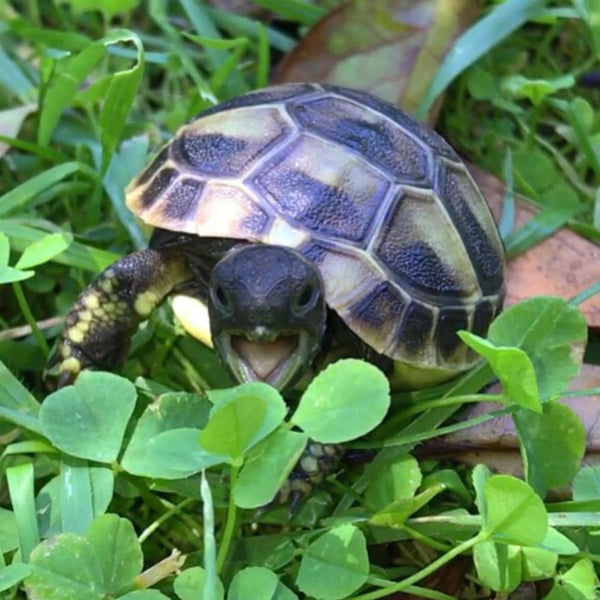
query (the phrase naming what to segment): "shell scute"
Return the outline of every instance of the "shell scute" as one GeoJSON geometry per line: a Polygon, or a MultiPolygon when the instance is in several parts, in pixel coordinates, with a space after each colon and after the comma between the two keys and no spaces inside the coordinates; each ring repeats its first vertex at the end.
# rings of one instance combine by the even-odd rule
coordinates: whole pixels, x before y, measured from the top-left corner
{"type": "Polygon", "coordinates": [[[177,223],[186,221],[195,214],[201,193],[205,185],[205,181],[191,178],[181,178],[170,188],[165,197],[164,204],[164,217],[169,220],[177,223]]]}
{"type": "Polygon", "coordinates": [[[343,88],[336,86],[323,84],[322,88],[340,96],[354,100],[361,105],[366,106],[383,115],[396,123],[404,130],[411,132],[419,139],[439,153],[448,157],[454,160],[460,161],[459,157],[451,146],[438,134],[423,124],[407,114],[397,109],[390,104],[370,94],[348,88],[343,88]]]}
{"type": "Polygon", "coordinates": [[[199,203],[193,223],[194,231],[198,236],[246,239],[262,239],[268,230],[272,217],[260,206],[253,199],[242,186],[231,183],[215,180],[207,183],[199,203]]]}
{"type": "Polygon", "coordinates": [[[143,211],[162,200],[162,196],[179,176],[178,170],[172,167],[168,167],[158,171],[145,189],[140,190],[139,199],[141,211],[143,211]]]}
{"type": "Polygon", "coordinates": [[[201,124],[194,122],[184,127],[172,147],[173,157],[177,163],[197,173],[210,177],[236,177],[255,165],[260,156],[267,152],[290,132],[291,128],[275,107],[255,107],[237,111],[233,114],[220,112],[202,119],[201,124]]]}
{"type": "Polygon", "coordinates": [[[396,351],[402,353],[408,362],[425,365],[431,365],[436,364],[435,349],[430,342],[431,334],[435,320],[433,310],[426,306],[418,302],[412,301],[405,310],[398,332],[396,351]]]}
{"type": "Polygon", "coordinates": [[[413,295],[431,303],[445,303],[462,298],[468,299],[480,296],[481,292],[467,254],[453,224],[440,208],[435,195],[409,190],[401,190],[391,206],[378,233],[374,248],[375,255],[383,262],[400,285],[409,288],[413,295]]]}
{"type": "Polygon", "coordinates": [[[503,252],[490,211],[480,193],[464,169],[448,165],[440,165],[438,172],[438,188],[440,192],[440,196],[460,235],[467,250],[472,266],[477,274],[482,291],[484,295],[496,294],[502,286],[504,274],[503,252]]]}
{"type": "Polygon", "coordinates": [[[355,303],[350,306],[345,313],[346,317],[355,323],[356,331],[362,337],[366,337],[373,340],[370,345],[379,353],[383,353],[394,340],[394,334],[397,328],[399,320],[408,302],[400,292],[388,281],[383,281],[371,289],[355,303]]]}
{"type": "Polygon", "coordinates": [[[466,352],[466,348],[458,336],[456,332],[464,329],[468,329],[469,320],[467,311],[463,308],[445,307],[440,310],[434,335],[434,339],[440,356],[440,363],[444,364],[457,365],[464,363],[466,352]]]}
{"type": "Polygon", "coordinates": [[[298,83],[272,87],[250,92],[241,96],[228,100],[203,111],[189,121],[194,122],[200,119],[216,113],[228,111],[232,109],[263,105],[274,103],[280,103],[293,98],[297,98],[309,94],[313,93],[320,88],[312,84],[302,83],[298,83]]]}
{"type": "Polygon", "coordinates": [[[323,235],[359,242],[365,238],[371,220],[378,209],[389,187],[389,181],[364,161],[318,138],[302,135],[283,153],[267,164],[254,178],[253,184],[261,195],[268,199],[275,209],[300,226],[323,235]]]}
{"type": "Polygon", "coordinates": [[[428,164],[428,153],[423,151],[422,146],[397,125],[375,113],[370,113],[353,103],[340,98],[318,98],[311,100],[294,102],[287,108],[304,130],[312,132],[343,145],[355,151],[388,173],[392,178],[408,183],[423,184],[431,180],[428,164]]]}

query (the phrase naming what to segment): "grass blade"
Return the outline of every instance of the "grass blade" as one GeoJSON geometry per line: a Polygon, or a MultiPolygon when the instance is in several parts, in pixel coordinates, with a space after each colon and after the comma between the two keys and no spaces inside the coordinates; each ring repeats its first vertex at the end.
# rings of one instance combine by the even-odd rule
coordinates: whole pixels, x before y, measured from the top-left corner
{"type": "Polygon", "coordinates": [[[71,456],[63,455],[61,463],[60,480],[61,484],[60,495],[60,507],[62,531],[84,535],[94,518],[93,509],[93,499],[90,469],[86,460],[76,458],[71,456]]]}
{"type": "Polygon", "coordinates": [[[114,155],[103,182],[104,187],[112,202],[113,207],[119,219],[128,232],[136,248],[140,249],[147,246],[147,239],[133,214],[125,205],[125,188],[134,176],[141,171],[146,163],[149,143],[148,137],[144,135],[125,140],[118,151],[114,155]]]}
{"type": "Polygon", "coordinates": [[[599,293],[600,293],[600,280],[591,285],[575,296],[568,302],[576,306],[580,305],[588,299],[599,293]]]}
{"type": "Polygon", "coordinates": [[[498,227],[502,241],[506,239],[514,228],[515,220],[515,202],[512,159],[512,155],[510,149],[506,153],[503,172],[505,183],[505,190],[502,214],[498,227]]]}
{"type": "Polygon", "coordinates": [[[106,173],[113,155],[121,136],[127,118],[139,88],[144,68],[144,50],[140,39],[136,34],[128,30],[116,30],[104,39],[107,44],[130,41],[135,45],[137,52],[137,62],[131,69],[118,72],[111,78],[110,84],[104,100],[103,108],[99,119],[100,133],[100,139],[102,147],[102,162],[100,171],[102,176],[106,173]]]}
{"type": "Polygon", "coordinates": [[[51,135],[59,120],[64,110],[70,103],[88,74],[93,70],[103,57],[106,51],[105,45],[100,41],[90,45],[73,58],[65,60],[66,64],[53,78],[49,86],[41,106],[42,111],[39,124],[38,135],[38,145],[47,146],[50,140],[51,135]]]}
{"type": "MultiPolygon", "coordinates": [[[[231,56],[226,52],[222,50],[205,46],[206,57],[215,73],[225,68],[228,79],[227,92],[228,96],[240,95],[244,93],[248,90],[240,73],[233,68],[238,64],[241,54],[233,53],[231,56]],[[231,68],[227,67],[232,61],[232,56],[238,56],[231,68]]],[[[190,0],[180,0],[181,5],[197,33],[202,37],[215,40],[221,37],[208,12],[200,3],[190,0]]]]}
{"type": "Polygon", "coordinates": [[[258,33],[258,52],[256,70],[256,87],[259,88],[265,87],[268,83],[269,70],[270,66],[270,49],[266,29],[262,24],[259,24],[258,33]]]}
{"type": "Polygon", "coordinates": [[[0,419],[4,420],[37,433],[41,432],[37,417],[39,410],[39,405],[31,393],[27,390],[0,360],[0,419]]]}
{"type": "Polygon", "coordinates": [[[284,3],[279,0],[253,0],[254,3],[267,9],[287,20],[298,22],[304,25],[311,26],[313,25],[327,14],[327,10],[323,8],[302,0],[287,0],[284,3]]]}
{"type": "Polygon", "coordinates": [[[35,87],[31,81],[27,78],[19,66],[9,56],[0,45],[0,84],[21,100],[25,104],[29,103],[35,98],[36,92],[35,87]]]}
{"type": "MultiPolygon", "coordinates": [[[[53,261],[64,265],[76,267],[96,273],[100,271],[119,258],[119,255],[76,242],[74,242],[63,252],[53,257],[53,261]]],[[[22,252],[31,244],[44,238],[49,232],[24,225],[18,222],[9,220],[0,220],[0,231],[6,234],[10,239],[12,249],[22,252]]]]}
{"type": "Polygon", "coordinates": [[[27,26],[19,26],[18,24],[14,26],[15,32],[23,39],[57,49],[68,51],[80,51],[86,48],[92,41],[90,38],[82,34],[71,31],[65,31],[27,26]]]}
{"type": "Polygon", "coordinates": [[[437,98],[458,75],[497,44],[529,20],[541,14],[545,9],[546,0],[506,0],[473,26],[460,37],[446,56],[418,107],[415,115],[422,120],[437,98]]]}
{"type": "Polygon", "coordinates": [[[507,258],[510,258],[522,253],[548,237],[555,231],[567,223],[569,219],[573,217],[582,210],[581,204],[573,203],[566,203],[562,204],[552,204],[537,214],[517,230],[513,232],[504,239],[507,258]]]}
{"type": "Polygon", "coordinates": [[[216,546],[214,528],[214,512],[212,495],[206,475],[205,470],[202,471],[200,490],[203,506],[204,538],[204,568],[206,575],[203,593],[202,597],[208,600],[214,600],[217,587],[216,546]]]}
{"type": "Polygon", "coordinates": [[[196,85],[200,98],[206,101],[208,105],[213,105],[218,102],[217,98],[204,79],[189,56],[182,44],[178,31],[171,25],[167,16],[165,2],[164,0],[150,0],[149,11],[150,15],[164,33],[167,38],[170,42],[170,50],[172,54],[178,58],[184,68],[196,85]]]}
{"type": "Polygon", "coordinates": [[[264,28],[270,45],[276,49],[283,53],[289,52],[294,46],[296,42],[293,38],[271,27],[266,27],[256,21],[240,15],[230,13],[212,8],[206,8],[207,12],[214,20],[217,25],[227,31],[234,37],[247,37],[253,40],[259,40],[260,28],[264,28]]]}
{"type": "Polygon", "coordinates": [[[31,552],[40,541],[37,520],[34,496],[34,472],[32,463],[28,461],[20,465],[9,467],[6,472],[10,496],[15,516],[18,532],[21,557],[24,562],[28,562],[31,552]]]}
{"type": "Polygon", "coordinates": [[[72,161],[54,167],[30,179],[16,188],[0,197],[0,216],[3,216],[18,208],[22,209],[31,201],[35,200],[38,194],[47,189],[67,176],[79,171],[94,178],[97,177],[95,173],[89,166],[77,161],[72,161]]]}

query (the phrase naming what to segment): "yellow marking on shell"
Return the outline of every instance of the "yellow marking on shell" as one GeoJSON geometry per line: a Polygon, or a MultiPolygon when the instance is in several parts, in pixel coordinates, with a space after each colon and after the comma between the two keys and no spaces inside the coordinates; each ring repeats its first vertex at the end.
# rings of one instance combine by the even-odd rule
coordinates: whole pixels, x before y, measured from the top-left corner
{"type": "Polygon", "coordinates": [[[79,360],[73,357],[70,357],[60,363],[59,368],[59,373],[67,372],[76,373],[74,374],[81,372],[81,364],[79,360]]]}
{"type": "Polygon", "coordinates": [[[93,311],[97,310],[100,305],[100,300],[97,294],[92,292],[85,296],[83,302],[87,308],[93,311]]]}
{"type": "Polygon", "coordinates": [[[401,252],[418,240],[429,247],[443,266],[448,276],[464,290],[463,302],[473,302],[482,296],[475,270],[454,224],[444,209],[440,200],[434,194],[423,194],[422,190],[407,189],[405,194],[386,223],[383,233],[388,242],[391,253],[401,252]]]}
{"type": "Polygon", "coordinates": [[[71,342],[76,343],[74,344],[79,344],[84,341],[85,333],[86,332],[82,331],[77,325],[72,327],[67,330],[67,336],[71,342]]]}
{"type": "Polygon", "coordinates": [[[260,149],[283,133],[286,123],[277,108],[272,106],[266,107],[244,107],[213,114],[191,123],[181,129],[178,135],[184,135],[188,133],[201,136],[218,134],[246,142],[246,152],[253,153],[260,149]]]}
{"type": "Polygon", "coordinates": [[[256,232],[245,229],[243,224],[245,219],[261,217],[262,212],[242,189],[234,185],[215,182],[210,182],[206,187],[199,202],[196,214],[196,233],[201,236],[244,238],[250,236],[255,236],[256,232]]]}
{"type": "Polygon", "coordinates": [[[187,332],[193,337],[212,348],[213,346],[210,330],[210,322],[207,305],[196,298],[189,296],[178,294],[173,297],[171,304],[173,311],[187,332]]]}
{"type": "Polygon", "coordinates": [[[308,233],[292,226],[285,220],[280,217],[276,217],[271,226],[268,235],[264,241],[269,244],[280,245],[290,247],[297,248],[310,237],[308,233]]]}
{"type": "Polygon", "coordinates": [[[125,204],[128,208],[137,215],[143,218],[144,221],[146,221],[145,215],[142,217],[146,210],[142,198],[144,193],[152,183],[157,173],[165,169],[172,169],[179,170],[178,166],[171,160],[167,160],[160,168],[150,179],[143,184],[139,185],[139,178],[145,174],[145,171],[141,173],[138,177],[132,180],[125,190],[126,196],[125,204]]]}
{"type": "Polygon", "coordinates": [[[344,306],[353,304],[357,299],[359,290],[370,290],[376,285],[384,280],[384,276],[368,256],[362,252],[356,255],[346,254],[327,250],[318,265],[325,284],[327,301],[330,306],[337,310],[341,310],[344,306]]]}
{"type": "Polygon", "coordinates": [[[293,149],[289,156],[284,160],[284,164],[293,172],[306,174],[310,178],[321,183],[330,188],[341,190],[347,194],[351,203],[356,206],[364,206],[370,208],[376,195],[383,185],[387,185],[388,180],[364,161],[358,158],[344,148],[331,142],[307,135],[303,135],[300,142],[293,149]]]}
{"type": "Polygon", "coordinates": [[[151,290],[140,293],[134,303],[134,308],[137,313],[142,316],[148,316],[154,309],[158,302],[160,298],[157,293],[151,290]]]}

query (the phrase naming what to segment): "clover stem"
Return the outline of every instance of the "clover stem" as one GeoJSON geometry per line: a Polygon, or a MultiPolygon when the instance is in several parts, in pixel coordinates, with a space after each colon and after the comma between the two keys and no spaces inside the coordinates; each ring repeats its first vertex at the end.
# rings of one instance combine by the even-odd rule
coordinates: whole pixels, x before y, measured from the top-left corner
{"type": "Polygon", "coordinates": [[[22,288],[19,282],[13,282],[12,284],[18,304],[24,316],[31,328],[32,332],[42,351],[46,357],[50,354],[50,350],[46,341],[38,326],[36,321],[30,308],[22,288]]]}
{"type": "Polygon", "coordinates": [[[351,597],[349,600],[375,600],[390,596],[392,593],[404,590],[410,586],[426,577],[454,558],[472,547],[476,544],[487,539],[490,533],[480,531],[477,535],[462,543],[452,549],[413,575],[400,581],[393,585],[361,595],[351,597]]]}
{"type": "Polygon", "coordinates": [[[224,564],[228,554],[235,526],[237,515],[237,511],[233,496],[233,492],[239,469],[239,467],[232,465],[230,476],[230,493],[225,527],[219,548],[217,560],[217,573],[221,573],[224,564]]]}
{"type": "MultiPolygon", "coordinates": [[[[456,600],[455,597],[435,590],[414,586],[409,586],[406,590],[407,593],[433,600],[456,600]]],[[[369,577],[368,582],[369,583],[376,586],[388,589],[395,584],[393,582],[373,577],[369,577]]]]}

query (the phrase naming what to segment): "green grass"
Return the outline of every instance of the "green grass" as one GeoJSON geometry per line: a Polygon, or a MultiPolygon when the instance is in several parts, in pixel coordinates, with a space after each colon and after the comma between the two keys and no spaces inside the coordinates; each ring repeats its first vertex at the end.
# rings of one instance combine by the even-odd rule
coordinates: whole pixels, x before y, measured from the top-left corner
{"type": "MultiPolygon", "coordinates": [[[[525,579],[544,579],[556,598],[596,598],[594,565],[600,564],[598,467],[579,468],[586,435],[573,412],[556,403],[581,365],[574,351],[589,334],[588,359],[600,364],[599,342],[573,305],[554,299],[533,299],[505,312],[493,325],[487,341],[472,336],[466,341],[489,361],[450,384],[414,393],[396,393],[383,424],[378,415],[389,403],[382,380],[365,365],[322,377],[302,397],[301,408],[286,413],[278,394],[261,388],[235,390],[208,398],[204,391],[232,384],[210,349],[184,335],[166,304],[135,334],[123,378],[96,373],[39,405],[49,394],[43,380],[46,357],[67,310],[92,277],[122,254],[145,246],[150,231],[124,207],[124,187],[181,124],[216,103],[268,84],[272,67],[337,1],[256,1],[257,15],[245,17],[190,0],[106,0],[98,12],[85,0],[0,2],[0,142],[9,148],[0,158],[0,431],[1,438],[0,549],[0,595],[25,599],[23,580],[37,598],[121,598],[129,600],[221,598],[219,579],[233,600],[261,596],[288,600],[296,597],[376,599],[401,590],[439,600],[452,596],[423,588],[423,578],[461,553],[474,556],[460,595],[504,593],[525,579]],[[437,459],[416,460],[419,443],[445,433],[458,432],[491,419],[488,415],[456,420],[463,405],[495,400],[504,405],[493,413],[512,416],[520,437],[526,482],[437,459]],[[251,509],[277,488],[308,436],[323,439],[341,430],[351,447],[380,451],[369,464],[348,465],[329,477],[290,523],[284,506],[260,514],[251,509]],[[361,405],[352,378],[358,372],[379,405],[361,405]],[[573,498],[556,504],[546,498],[547,489],[573,483],[573,498]],[[377,544],[392,542],[399,555],[394,563],[377,553],[377,544]],[[504,384],[501,392],[492,396],[479,391],[495,377],[504,384]],[[315,402],[342,416],[332,425],[322,418],[315,402]],[[186,554],[185,571],[176,577],[182,564],[174,549],[186,554]],[[230,421],[240,426],[228,435],[230,421]]],[[[486,16],[456,43],[422,102],[422,111],[445,89],[439,128],[465,158],[508,181],[507,200],[500,227],[510,257],[522,252],[566,224],[595,243],[600,242],[600,91],[580,84],[581,74],[600,70],[600,13],[593,0],[568,3],[511,1],[486,4],[486,16]],[[516,231],[513,227],[516,191],[540,206],[539,215],[516,231]]],[[[578,295],[573,304],[598,291],[598,284],[578,295]]]]}

